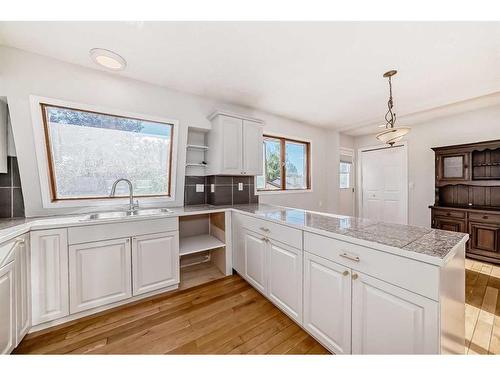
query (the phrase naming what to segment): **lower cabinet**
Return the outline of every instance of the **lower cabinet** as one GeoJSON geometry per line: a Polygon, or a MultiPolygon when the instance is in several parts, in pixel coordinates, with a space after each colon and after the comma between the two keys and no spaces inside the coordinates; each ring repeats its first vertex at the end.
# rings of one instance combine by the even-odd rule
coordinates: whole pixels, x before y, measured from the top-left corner
{"type": "Polygon", "coordinates": [[[267,294],[267,286],[266,257],[267,239],[260,235],[251,231],[244,229],[242,234],[243,238],[244,264],[244,276],[248,282],[254,286],[259,291],[263,294],[267,294]]]}
{"type": "Polygon", "coordinates": [[[500,225],[497,223],[489,223],[469,221],[469,229],[470,237],[468,253],[474,254],[490,258],[494,258],[492,260],[500,261],[500,225]]]}
{"type": "Polygon", "coordinates": [[[337,354],[349,354],[351,350],[351,274],[349,268],[309,253],[304,252],[304,318],[303,322],[304,328],[308,331],[326,347],[337,354]]]}
{"type": "Polygon", "coordinates": [[[267,254],[268,272],[268,298],[297,321],[302,322],[302,251],[290,246],[272,240],[268,240],[267,254]]]}
{"type": "Polygon", "coordinates": [[[0,354],[8,354],[15,348],[16,344],[16,301],[15,278],[15,261],[12,261],[0,268],[0,354]]]}
{"type": "Polygon", "coordinates": [[[175,285],[179,283],[179,243],[178,232],[155,234],[132,237],[132,264],[133,286],[133,295],[139,295],[159,289],[175,285]]]}
{"type": "Polygon", "coordinates": [[[352,270],[352,354],[434,354],[439,353],[438,303],[429,299],[366,275],[352,270]]]}
{"type": "Polygon", "coordinates": [[[16,259],[15,263],[16,281],[16,346],[20,343],[22,339],[28,332],[31,326],[31,302],[30,279],[30,256],[28,236],[24,236],[15,240],[16,259]]]}
{"type": "Polygon", "coordinates": [[[302,250],[293,247],[254,232],[245,228],[240,230],[241,236],[242,252],[243,260],[242,265],[243,271],[242,275],[251,285],[268,298],[283,311],[297,322],[302,323],[302,250]]]}
{"type": "Polygon", "coordinates": [[[69,267],[70,313],[75,313],[126,299],[132,296],[131,273],[131,253],[130,238],[93,242],[69,246],[69,267]]]}
{"type": "Polygon", "coordinates": [[[69,312],[68,277],[68,251],[67,228],[31,232],[30,236],[31,252],[31,283],[32,305],[32,324],[35,325],[39,324],[67,316],[69,312]]]}

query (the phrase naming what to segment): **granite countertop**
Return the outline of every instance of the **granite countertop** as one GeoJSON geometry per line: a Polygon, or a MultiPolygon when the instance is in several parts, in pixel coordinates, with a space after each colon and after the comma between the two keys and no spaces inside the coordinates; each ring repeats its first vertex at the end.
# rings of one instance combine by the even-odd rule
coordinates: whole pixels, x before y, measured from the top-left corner
{"type": "Polygon", "coordinates": [[[85,220],[85,215],[57,216],[34,218],[8,219],[0,220],[0,242],[6,241],[30,230],[75,226],[91,225],[134,220],[150,220],[168,217],[173,217],[231,210],[237,211],[311,232],[316,233],[403,256],[423,261],[440,266],[444,265],[460,244],[468,240],[467,234],[414,226],[384,223],[361,218],[308,211],[300,209],[263,204],[247,204],[231,206],[217,206],[205,205],[171,208],[173,213],[155,216],[132,217],[102,220],[85,220]]]}

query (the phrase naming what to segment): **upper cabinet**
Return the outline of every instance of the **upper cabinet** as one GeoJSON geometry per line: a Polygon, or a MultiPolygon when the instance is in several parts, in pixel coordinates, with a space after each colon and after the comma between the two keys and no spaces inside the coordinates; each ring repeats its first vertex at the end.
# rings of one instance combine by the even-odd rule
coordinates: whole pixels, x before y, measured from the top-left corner
{"type": "Polygon", "coordinates": [[[436,181],[449,181],[453,182],[468,181],[470,178],[470,153],[466,152],[449,153],[445,152],[442,153],[438,152],[436,154],[436,181]]]}
{"type": "Polygon", "coordinates": [[[8,130],[8,124],[9,120],[8,107],[6,103],[6,99],[4,97],[0,97],[0,173],[8,173],[7,166],[7,162],[8,136],[7,137],[8,130]]]}
{"type": "Polygon", "coordinates": [[[207,174],[212,175],[258,175],[262,174],[262,170],[263,154],[262,150],[263,138],[263,123],[259,120],[225,112],[216,112],[209,117],[212,123],[212,128],[208,135],[207,170],[207,174]]]}

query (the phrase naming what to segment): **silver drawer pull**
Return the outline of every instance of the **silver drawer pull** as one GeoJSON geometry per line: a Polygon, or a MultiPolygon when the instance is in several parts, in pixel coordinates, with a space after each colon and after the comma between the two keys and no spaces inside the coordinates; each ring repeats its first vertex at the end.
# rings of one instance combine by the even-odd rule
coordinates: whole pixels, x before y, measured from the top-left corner
{"type": "Polygon", "coordinates": [[[269,229],[264,227],[260,227],[260,231],[261,230],[265,232],[270,232],[270,230],[269,229]]]}
{"type": "Polygon", "coordinates": [[[342,253],[344,254],[339,254],[339,256],[340,256],[347,259],[357,262],[361,261],[359,260],[361,259],[357,256],[353,256],[346,253],[342,253]]]}
{"type": "Polygon", "coordinates": [[[15,241],[15,245],[23,245],[25,244],[25,240],[23,239],[18,239],[15,241]]]}
{"type": "Polygon", "coordinates": [[[260,239],[263,241],[267,242],[270,240],[268,238],[264,237],[260,239]]]}

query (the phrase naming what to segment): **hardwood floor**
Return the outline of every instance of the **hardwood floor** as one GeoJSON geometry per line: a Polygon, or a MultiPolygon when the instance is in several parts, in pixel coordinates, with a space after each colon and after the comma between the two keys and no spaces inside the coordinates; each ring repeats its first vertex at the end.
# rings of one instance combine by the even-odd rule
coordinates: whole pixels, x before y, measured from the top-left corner
{"type": "Polygon", "coordinates": [[[107,353],[114,354],[244,354],[328,354],[328,351],[242,279],[238,275],[234,275],[189,289],[169,293],[108,311],[51,329],[30,334],[22,341],[14,354],[103,354],[107,353]]]}
{"type": "Polygon", "coordinates": [[[466,304],[465,308],[466,318],[466,342],[468,354],[500,354],[500,266],[469,259],[466,259],[466,304]]]}
{"type": "MultiPolygon", "coordinates": [[[[227,354],[328,354],[327,350],[238,276],[234,275],[188,289],[169,293],[117,308],[51,329],[34,333],[27,336],[16,350],[15,354],[84,354],[162,354],[227,354]]],[[[500,354],[500,266],[466,259],[466,342],[468,354],[500,354]]]]}

